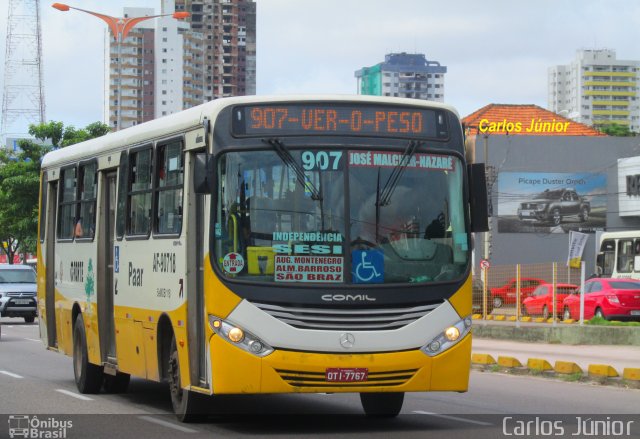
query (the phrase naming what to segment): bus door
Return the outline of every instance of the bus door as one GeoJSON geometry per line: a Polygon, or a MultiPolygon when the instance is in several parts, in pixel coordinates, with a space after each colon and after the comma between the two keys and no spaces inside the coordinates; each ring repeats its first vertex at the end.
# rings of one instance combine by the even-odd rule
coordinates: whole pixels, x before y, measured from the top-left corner
{"type": "Polygon", "coordinates": [[[598,275],[604,277],[610,277],[613,275],[614,269],[616,265],[616,259],[615,254],[616,244],[614,240],[608,240],[603,241],[601,245],[600,251],[597,257],[598,275]]]}
{"type": "Polygon", "coordinates": [[[99,253],[98,276],[103,282],[98,281],[98,313],[101,357],[103,362],[116,364],[114,312],[114,294],[117,293],[114,283],[114,247],[115,225],[116,193],[116,171],[101,174],[102,179],[100,199],[101,203],[99,235],[98,239],[99,245],[99,253]]]}
{"type": "MultiPolygon", "coordinates": [[[[201,387],[208,387],[207,358],[205,338],[204,282],[203,277],[204,273],[205,235],[204,221],[206,209],[204,195],[198,194],[187,183],[186,187],[187,197],[194,197],[195,203],[184,203],[189,207],[187,228],[196,232],[187,234],[187,248],[191,249],[187,257],[188,266],[197,268],[191,271],[186,280],[188,327],[188,339],[190,348],[189,353],[191,365],[196,367],[190,367],[190,379],[192,384],[198,383],[201,387]]],[[[188,169],[193,172],[195,164],[195,156],[191,154],[188,169]]],[[[188,178],[192,178],[191,174],[188,178]]]]}
{"type": "Polygon", "coordinates": [[[44,262],[47,268],[46,273],[46,284],[45,299],[47,341],[48,347],[57,348],[56,317],[55,310],[56,266],[55,255],[56,233],[56,219],[58,187],[58,181],[53,181],[48,187],[47,200],[46,225],[47,229],[45,234],[46,238],[46,256],[44,262]]]}

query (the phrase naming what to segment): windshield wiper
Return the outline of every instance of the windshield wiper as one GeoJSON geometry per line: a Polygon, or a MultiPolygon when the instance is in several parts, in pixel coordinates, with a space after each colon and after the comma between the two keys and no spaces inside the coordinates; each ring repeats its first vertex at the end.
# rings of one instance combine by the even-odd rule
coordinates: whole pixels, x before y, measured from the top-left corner
{"type": "Polygon", "coordinates": [[[272,138],[267,140],[263,139],[262,141],[272,146],[284,164],[290,168],[295,174],[296,178],[303,188],[308,189],[311,193],[311,200],[322,201],[322,196],[319,190],[315,186],[311,180],[307,180],[304,171],[291,155],[283,143],[278,138],[272,138]]]}
{"type": "Polygon", "coordinates": [[[399,163],[396,165],[379,194],[376,198],[376,206],[377,208],[388,205],[399,180],[409,164],[411,159],[422,142],[411,140],[405,149],[399,163]]]}

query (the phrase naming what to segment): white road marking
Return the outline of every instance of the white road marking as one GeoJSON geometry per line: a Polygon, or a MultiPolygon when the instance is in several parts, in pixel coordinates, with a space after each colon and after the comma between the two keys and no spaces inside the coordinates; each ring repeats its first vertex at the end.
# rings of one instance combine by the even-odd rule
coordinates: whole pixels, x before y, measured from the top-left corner
{"type": "Polygon", "coordinates": [[[198,430],[196,430],[185,427],[166,421],[154,418],[150,416],[139,416],[139,419],[145,420],[149,422],[154,423],[170,428],[186,433],[198,433],[198,430]]]}
{"type": "Polygon", "coordinates": [[[0,373],[14,378],[22,379],[24,377],[7,371],[0,370],[0,373]]]}
{"type": "Polygon", "coordinates": [[[472,420],[464,418],[446,415],[438,414],[432,412],[422,411],[413,411],[413,413],[418,414],[422,414],[440,418],[452,420],[469,423],[477,425],[488,426],[492,426],[493,424],[485,422],[472,420]]]}
{"type": "Polygon", "coordinates": [[[36,339],[28,338],[24,338],[27,340],[40,343],[41,341],[42,340],[36,339]]]}
{"type": "Polygon", "coordinates": [[[67,395],[81,400],[88,401],[92,401],[93,399],[67,390],[61,389],[56,389],[56,391],[67,395]]]}

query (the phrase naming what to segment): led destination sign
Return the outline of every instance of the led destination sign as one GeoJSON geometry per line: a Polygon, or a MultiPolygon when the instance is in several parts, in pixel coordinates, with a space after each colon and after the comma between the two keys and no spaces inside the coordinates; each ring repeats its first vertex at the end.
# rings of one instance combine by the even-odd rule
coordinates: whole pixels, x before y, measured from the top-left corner
{"type": "Polygon", "coordinates": [[[332,135],[369,135],[389,137],[428,138],[448,138],[443,112],[429,109],[421,109],[402,107],[371,105],[313,104],[299,104],[237,106],[233,111],[233,134],[243,136],[332,135]]]}

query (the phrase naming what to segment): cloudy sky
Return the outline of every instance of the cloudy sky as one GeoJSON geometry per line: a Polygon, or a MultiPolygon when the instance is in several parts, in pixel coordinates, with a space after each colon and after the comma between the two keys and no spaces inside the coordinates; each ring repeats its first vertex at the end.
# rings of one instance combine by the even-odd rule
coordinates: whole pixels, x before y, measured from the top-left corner
{"type": "MultiPolygon", "coordinates": [[[[532,0],[526,1],[496,0],[476,1],[384,0],[257,0],[257,94],[310,93],[356,94],[355,70],[382,62],[387,52],[425,53],[428,59],[438,61],[448,69],[445,81],[445,102],[457,107],[462,117],[489,103],[530,103],[546,106],[547,67],[558,64],[568,64],[580,48],[611,48],[616,50],[619,59],[640,59],[640,3],[626,0],[532,0]]],[[[63,13],[51,8],[52,0],[41,2],[46,110],[46,118],[80,126],[102,119],[103,110],[104,40],[105,25],[96,18],[77,12],[63,13]]],[[[120,16],[124,6],[153,7],[160,14],[160,0],[68,0],[72,6],[120,16]]],[[[0,0],[0,53],[5,54],[7,8],[8,0],[0,0]]],[[[0,80],[5,76],[2,62],[0,80]]]]}

